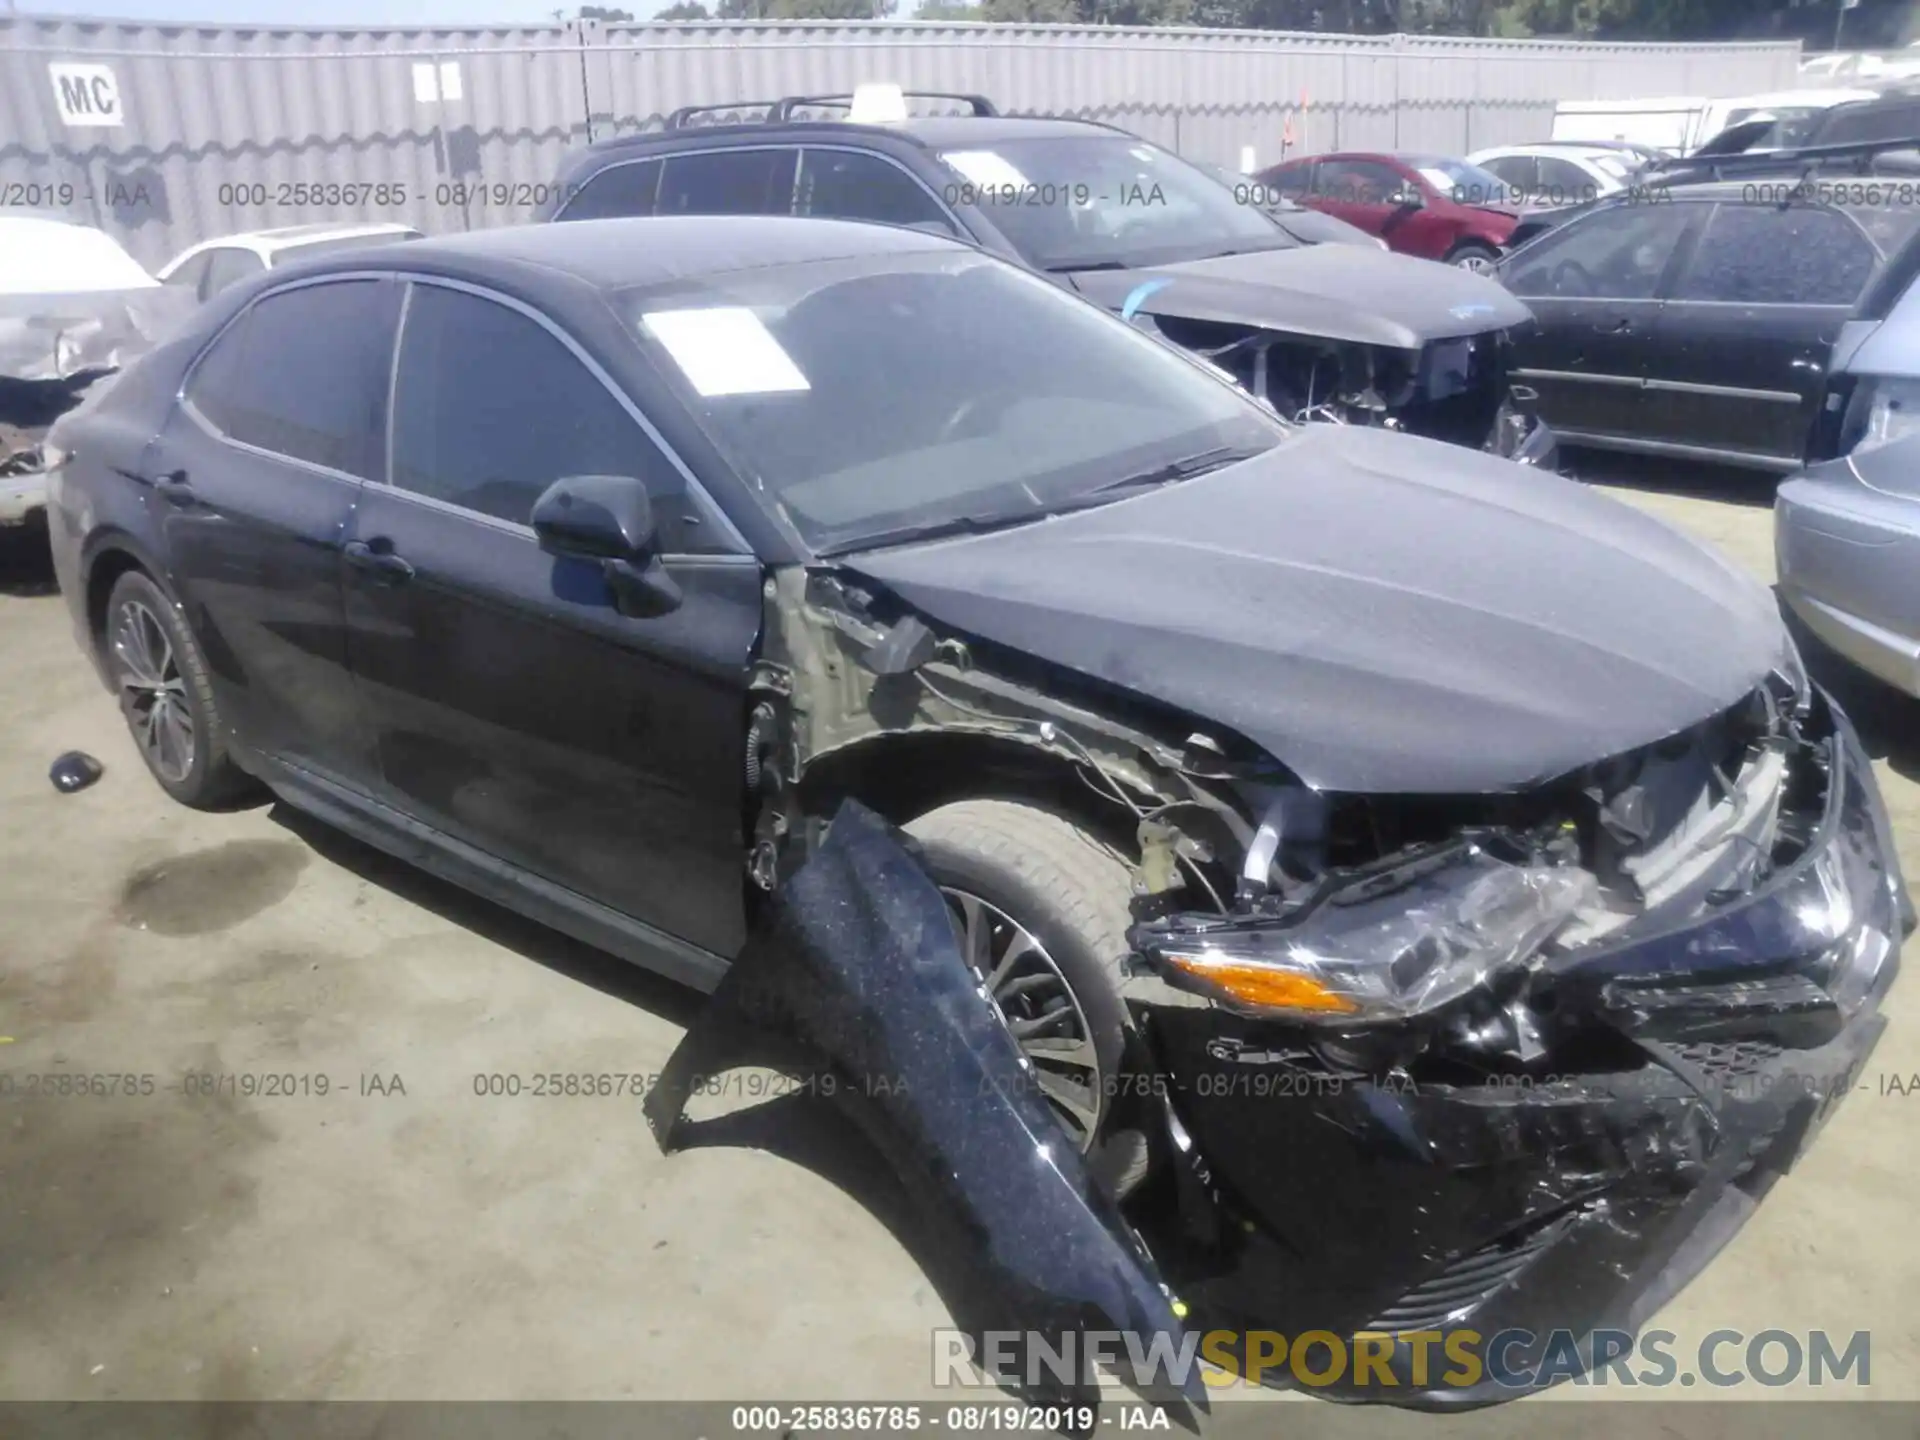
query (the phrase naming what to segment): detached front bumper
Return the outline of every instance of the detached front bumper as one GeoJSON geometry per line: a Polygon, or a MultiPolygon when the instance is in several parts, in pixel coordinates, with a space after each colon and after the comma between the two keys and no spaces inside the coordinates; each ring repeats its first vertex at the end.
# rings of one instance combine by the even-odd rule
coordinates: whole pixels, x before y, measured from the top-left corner
{"type": "Polygon", "coordinates": [[[1823,819],[1809,849],[1759,891],[1674,931],[1571,957],[1547,977],[1557,1007],[1574,1006],[1619,1040],[1608,1066],[1568,1064],[1569,1073],[1444,1082],[1330,1074],[1273,1022],[1238,1018],[1140,975],[1128,998],[1168,1082],[1165,1112],[1177,1179],[1177,1218],[1151,1237],[1169,1279],[1195,1308],[1195,1328],[1408,1336],[1475,1332],[1482,1346],[1504,1332],[1526,1332],[1470,1379],[1450,1384],[1437,1342],[1399,1341],[1361,1389],[1349,1371],[1320,1394],[1429,1408],[1481,1405],[1525,1394],[1550,1335],[1577,1339],[1580,1371],[1591,1366],[1594,1331],[1634,1331],[1711,1259],[1854,1086],[1886,1023],[1878,1012],[1913,920],[1870,766],[1838,712],[1823,819]]]}

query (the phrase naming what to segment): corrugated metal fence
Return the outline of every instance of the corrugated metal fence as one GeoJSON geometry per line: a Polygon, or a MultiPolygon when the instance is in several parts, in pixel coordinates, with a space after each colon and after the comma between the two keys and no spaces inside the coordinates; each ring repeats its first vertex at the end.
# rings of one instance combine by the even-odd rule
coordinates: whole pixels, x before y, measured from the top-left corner
{"type": "Polygon", "coordinates": [[[574,144],[651,126],[679,105],[849,89],[862,80],[891,79],[916,88],[988,92],[1007,111],[1080,115],[1112,121],[1194,157],[1236,167],[1245,145],[1270,164],[1290,129],[1296,150],[1403,146],[1450,152],[1545,136],[1556,100],[1676,94],[1733,94],[1793,84],[1797,45],[1644,46],[1172,29],[958,25],[929,22],[784,22],[346,31],[218,28],[23,17],[0,21],[0,205],[59,208],[107,227],[149,265],[210,234],[332,218],[398,219],[434,231],[524,220],[574,144]]]}

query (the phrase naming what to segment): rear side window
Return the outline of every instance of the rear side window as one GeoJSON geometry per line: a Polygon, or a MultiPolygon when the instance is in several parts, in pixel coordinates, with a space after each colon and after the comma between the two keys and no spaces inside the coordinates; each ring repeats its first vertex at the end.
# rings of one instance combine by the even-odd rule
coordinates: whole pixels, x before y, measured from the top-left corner
{"type": "Polygon", "coordinates": [[[538,496],[557,478],[586,475],[622,475],[640,478],[651,493],[661,548],[672,554],[724,550],[713,524],[688,493],[680,472],[593,372],[547,328],[508,306],[464,292],[418,283],[407,306],[395,381],[392,484],[500,520],[527,525],[538,496]]]}
{"type": "Polygon", "coordinates": [[[303,286],[263,297],[224,331],[192,373],[185,397],[213,427],[235,441],[362,478],[374,478],[379,457],[396,297],[395,287],[373,280],[350,280],[303,286]]]}
{"type": "Polygon", "coordinates": [[[590,177],[567,202],[557,217],[566,221],[653,215],[662,167],[660,159],[614,164],[590,177]]]}
{"type": "Polygon", "coordinates": [[[884,158],[868,153],[807,147],[803,150],[794,198],[795,214],[879,222],[901,225],[935,225],[950,232],[952,228],[935,199],[903,169],[884,158]]]}
{"type": "Polygon", "coordinates": [[[1708,225],[1675,299],[1750,304],[1793,304],[1851,306],[1858,299],[1879,260],[1876,252],[1859,228],[1837,211],[1823,208],[1721,204],[1708,225]]]}
{"type": "Polygon", "coordinates": [[[797,151],[792,148],[675,154],[666,158],[655,213],[662,215],[787,214],[792,210],[797,151]]]}

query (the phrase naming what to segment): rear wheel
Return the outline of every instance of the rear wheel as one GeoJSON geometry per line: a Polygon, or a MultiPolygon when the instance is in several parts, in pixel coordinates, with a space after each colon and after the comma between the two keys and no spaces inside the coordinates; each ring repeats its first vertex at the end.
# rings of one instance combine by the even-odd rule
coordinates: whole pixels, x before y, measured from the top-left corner
{"type": "Polygon", "coordinates": [[[1121,963],[1128,952],[1130,876],[1126,860],[1072,821],[1036,806],[1005,800],[968,800],[940,807],[905,826],[921,846],[929,869],[947,899],[966,960],[984,982],[1002,1020],[1034,1068],[1035,1078],[1061,1125],[1101,1181],[1122,1194],[1143,1178],[1148,1156],[1144,1136],[1137,1127],[1135,1095],[1123,1078],[1134,1050],[1119,986],[1121,963]]]}
{"type": "Polygon", "coordinates": [[[204,658],[176,603],[149,575],[135,569],[118,578],[108,599],[104,640],[109,668],[129,731],[152,775],[172,798],[195,809],[221,809],[247,797],[255,784],[229,757],[204,658]]]}

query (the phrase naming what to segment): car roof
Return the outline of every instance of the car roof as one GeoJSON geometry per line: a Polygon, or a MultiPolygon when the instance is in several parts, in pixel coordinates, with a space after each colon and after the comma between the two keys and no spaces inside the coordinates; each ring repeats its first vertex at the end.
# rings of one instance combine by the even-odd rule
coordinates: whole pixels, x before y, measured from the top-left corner
{"type": "Polygon", "coordinates": [[[424,270],[483,280],[522,278],[535,271],[568,276],[595,289],[610,291],[751,269],[826,260],[970,248],[944,237],[912,229],[863,222],[787,216],[683,216],[601,219],[503,227],[425,239],[402,246],[338,252],[300,263],[301,275],[372,269],[424,270]]]}
{"type": "Polygon", "coordinates": [[[812,138],[855,135],[864,138],[894,136],[933,150],[968,144],[989,145],[997,141],[1063,137],[1077,135],[1123,135],[1127,132],[1099,122],[1066,118],[1017,116],[948,115],[915,117],[882,123],[799,119],[688,126],[680,129],[644,131],[597,141],[585,151],[591,157],[610,157],[672,148],[681,141],[695,146],[740,139],[782,144],[812,138]]]}

